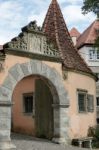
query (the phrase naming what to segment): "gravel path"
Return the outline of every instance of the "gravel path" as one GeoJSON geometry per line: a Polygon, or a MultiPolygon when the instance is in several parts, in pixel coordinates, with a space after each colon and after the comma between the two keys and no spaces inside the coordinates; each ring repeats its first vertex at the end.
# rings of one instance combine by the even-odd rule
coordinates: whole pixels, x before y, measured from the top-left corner
{"type": "Polygon", "coordinates": [[[18,150],[90,150],[88,149],[84,149],[76,147],[68,146],[64,146],[57,144],[51,142],[51,141],[35,138],[34,138],[30,136],[21,135],[17,134],[12,134],[12,142],[16,145],[17,149],[18,150]]]}

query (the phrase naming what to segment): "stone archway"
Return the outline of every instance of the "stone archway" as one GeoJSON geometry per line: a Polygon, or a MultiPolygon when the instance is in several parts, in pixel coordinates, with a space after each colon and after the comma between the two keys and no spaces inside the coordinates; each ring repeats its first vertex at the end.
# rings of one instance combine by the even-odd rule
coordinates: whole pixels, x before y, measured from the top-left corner
{"type": "Polygon", "coordinates": [[[17,64],[12,67],[9,71],[8,75],[0,88],[0,121],[0,148],[7,150],[9,146],[9,149],[14,146],[8,141],[10,141],[10,137],[11,119],[11,106],[12,104],[11,99],[13,91],[17,83],[23,78],[30,75],[40,75],[44,77],[49,80],[50,85],[56,89],[58,96],[54,95],[53,103],[54,115],[54,134],[53,141],[60,143],[67,143],[69,139],[68,132],[69,119],[68,115],[68,111],[69,103],[68,96],[63,84],[63,80],[62,78],[56,70],[51,68],[47,65],[43,63],[40,61],[34,60],[32,60],[29,62],[21,64],[17,64]]]}

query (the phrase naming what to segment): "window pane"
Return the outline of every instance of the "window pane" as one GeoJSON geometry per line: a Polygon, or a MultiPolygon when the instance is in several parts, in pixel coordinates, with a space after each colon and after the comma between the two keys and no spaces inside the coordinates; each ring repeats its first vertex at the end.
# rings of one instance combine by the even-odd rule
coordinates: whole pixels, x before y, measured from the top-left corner
{"type": "Polygon", "coordinates": [[[97,106],[99,106],[99,97],[95,98],[97,99],[97,106]]]}
{"type": "Polygon", "coordinates": [[[26,95],[28,96],[24,96],[24,107],[25,113],[32,113],[33,111],[33,95],[26,95]]]}
{"type": "Polygon", "coordinates": [[[97,118],[97,124],[99,124],[99,118],[97,118]]]}
{"type": "Polygon", "coordinates": [[[90,94],[87,94],[87,111],[92,113],[93,111],[94,113],[94,96],[90,94]]]}
{"type": "Polygon", "coordinates": [[[94,50],[90,50],[89,53],[89,59],[95,59],[95,51],[94,50]]]}
{"type": "Polygon", "coordinates": [[[81,93],[78,93],[78,98],[79,110],[81,112],[86,111],[86,107],[85,104],[86,106],[85,99],[85,94],[81,93]]]}
{"type": "Polygon", "coordinates": [[[97,50],[97,59],[99,59],[99,50],[97,50]]]}

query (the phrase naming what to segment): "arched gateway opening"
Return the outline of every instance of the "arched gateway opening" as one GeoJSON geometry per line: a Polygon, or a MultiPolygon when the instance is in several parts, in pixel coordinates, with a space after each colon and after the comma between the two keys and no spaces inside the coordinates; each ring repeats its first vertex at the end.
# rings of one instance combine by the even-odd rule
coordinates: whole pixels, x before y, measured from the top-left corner
{"type": "Polygon", "coordinates": [[[56,98],[57,96],[57,100],[58,102],[58,95],[56,90],[52,83],[49,80],[42,76],[38,75],[32,75],[24,78],[20,81],[17,84],[13,92],[12,99],[13,103],[12,110],[12,132],[25,134],[30,135],[34,135],[32,136],[43,138],[52,139],[54,134],[54,124],[53,117],[54,119],[53,110],[54,98],[56,98]]]}
{"type": "MultiPolygon", "coordinates": [[[[52,122],[52,133],[51,137],[55,142],[62,143],[67,143],[69,138],[68,136],[69,118],[68,113],[69,101],[67,93],[63,83],[63,80],[60,74],[54,69],[45,64],[40,61],[35,60],[31,60],[31,61],[21,64],[17,64],[10,68],[8,74],[8,75],[0,88],[0,98],[2,98],[2,100],[0,102],[0,106],[2,106],[2,111],[3,109],[5,113],[1,112],[2,116],[2,122],[0,122],[0,129],[1,127],[0,134],[0,138],[2,139],[0,143],[1,148],[4,149],[9,146],[10,148],[13,147],[10,143],[12,143],[8,141],[10,141],[11,125],[11,114],[12,98],[13,92],[17,84],[24,78],[28,76],[35,75],[39,75],[41,81],[43,81],[48,88],[50,93],[51,93],[52,97],[53,100],[49,101],[53,111],[51,111],[53,115],[51,115],[53,121],[52,122]],[[7,147],[6,145],[7,143],[7,147]]],[[[38,119],[37,124],[38,122],[38,135],[40,132],[40,135],[48,137],[50,137],[49,135],[45,134],[47,132],[45,131],[39,131],[39,125],[43,126],[41,125],[43,124],[39,124],[39,120],[40,122],[42,121],[38,119]],[[42,134],[43,132],[45,135],[42,134]]],[[[41,105],[41,103],[37,105],[37,106],[41,105]]],[[[42,93],[37,92],[40,94],[42,93]]],[[[46,106],[43,107],[46,108],[46,106]]],[[[38,94],[37,97],[38,99],[38,94]]]]}

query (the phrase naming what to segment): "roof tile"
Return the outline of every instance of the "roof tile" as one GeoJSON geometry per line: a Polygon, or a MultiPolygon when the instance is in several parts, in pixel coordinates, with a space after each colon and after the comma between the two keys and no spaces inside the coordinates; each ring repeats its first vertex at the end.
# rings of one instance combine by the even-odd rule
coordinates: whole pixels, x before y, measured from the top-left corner
{"type": "Polygon", "coordinates": [[[84,45],[87,44],[94,44],[95,40],[96,40],[97,36],[96,30],[99,30],[99,20],[94,21],[84,32],[83,32],[77,40],[77,46],[76,44],[77,48],[79,48],[84,45]]]}
{"type": "Polygon", "coordinates": [[[92,74],[92,72],[91,70],[84,61],[78,53],[74,46],[72,41],[68,30],[66,25],[61,11],[58,3],[57,0],[52,0],[51,4],[50,5],[44,21],[43,26],[43,30],[46,34],[49,40],[54,43],[57,47],[59,51],[61,57],[63,61],[63,64],[65,67],[66,68],[75,70],[85,72],[92,74]]]}
{"type": "Polygon", "coordinates": [[[77,37],[77,39],[80,35],[80,33],[76,28],[72,28],[70,31],[70,36],[73,37],[77,37]]]}

